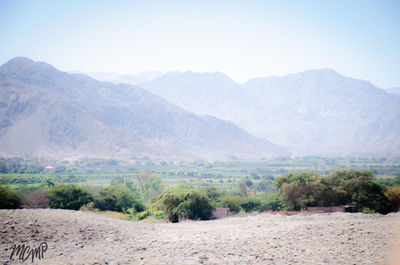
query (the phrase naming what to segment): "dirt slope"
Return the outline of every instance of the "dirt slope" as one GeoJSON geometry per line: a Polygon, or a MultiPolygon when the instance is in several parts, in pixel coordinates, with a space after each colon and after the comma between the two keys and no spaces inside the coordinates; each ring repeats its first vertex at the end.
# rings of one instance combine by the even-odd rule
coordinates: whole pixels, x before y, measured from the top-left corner
{"type": "Polygon", "coordinates": [[[21,210],[0,210],[0,264],[31,264],[31,257],[24,262],[17,260],[18,256],[9,261],[13,244],[24,244],[36,248],[43,242],[47,242],[47,248],[42,259],[35,258],[33,264],[207,264],[288,264],[293,263],[306,264],[387,264],[387,258],[394,245],[395,227],[399,224],[400,214],[379,215],[347,214],[342,213],[288,216],[265,214],[243,217],[233,217],[214,221],[194,222],[190,221],[176,224],[166,223],[145,223],[124,221],[86,212],[62,210],[38,209],[25,209],[21,210]]]}

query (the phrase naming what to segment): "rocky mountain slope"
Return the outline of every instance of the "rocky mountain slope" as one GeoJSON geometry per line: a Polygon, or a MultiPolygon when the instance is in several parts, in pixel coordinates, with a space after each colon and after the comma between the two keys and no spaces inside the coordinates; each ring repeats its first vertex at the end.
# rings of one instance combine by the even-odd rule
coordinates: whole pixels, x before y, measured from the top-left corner
{"type": "Polygon", "coordinates": [[[133,85],[139,86],[143,83],[145,83],[153,80],[162,75],[162,72],[158,71],[147,71],[132,75],[126,74],[121,74],[109,72],[86,72],[76,71],[72,71],[68,73],[75,73],[87,75],[99,81],[106,81],[117,84],[121,83],[125,83],[133,85]]]}
{"type": "Polygon", "coordinates": [[[394,87],[386,90],[388,91],[388,92],[393,94],[400,95],[400,87],[394,87]]]}
{"type": "Polygon", "coordinates": [[[257,159],[277,155],[287,155],[286,151],[265,140],[261,140],[244,131],[232,123],[209,116],[199,116],[174,105],[159,97],[141,88],[129,85],[100,82],[82,74],[70,74],[60,71],[48,64],[41,62],[35,62],[26,58],[14,58],[0,67],[0,156],[35,156],[60,158],[80,156],[99,157],[110,157],[126,159],[150,158],[171,160],[180,159],[188,160],[199,159],[227,159],[235,157],[242,159],[257,159]]]}
{"type": "Polygon", "coordinates": [[[400,156],[400,98],[392,95],[366,81],[343,76],[330,69],[319,69],[278,77],[254,78],[243,84],[236,83],[224,74],[217,73],[170,72],[142,85],[146,89],[174,103],[195,113],[213,115],[233,122],[256,136],[267,139],[294,152],[298,155],[346,155],[369,156],[400,156]]]}

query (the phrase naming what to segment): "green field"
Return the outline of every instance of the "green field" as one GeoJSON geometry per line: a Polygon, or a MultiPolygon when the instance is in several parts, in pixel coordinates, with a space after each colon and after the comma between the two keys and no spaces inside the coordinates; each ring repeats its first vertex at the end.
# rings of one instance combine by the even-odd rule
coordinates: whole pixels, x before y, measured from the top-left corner
{"type": "Polygon", "coordinates": [[[314,172],[320,175],[325,175],[340,169],[366,169],[374,173],[378,179],[391,179],[400,173],[400,159],[333,158],[311,157],[293,159],[279,159],[254,162],[235,161],[227,162],[196,162],[190,163],[158,161],[143,161],[130,164],[122,161],[96,159],[70,162],[66,161],[47,161],[25,160],[17,158],[2,160],[8,173],[0,173],[0,182],[15,190],[33,188],[41,183],[44,179],[48,178],[57,183],[76,183],[86,186],[107,186],[114,180],[132,179],[135,183],[136,176],[142,172],[149,172],[161,178],[162,183],[164,187],[182,185],[190,187],[206,187],[212,185],[219,189],[232,190],[237,187],[236,183],[238,179],[247,178],[255,184],[263,183],[270,187],[275,177],[294,172],[314,172]]]}

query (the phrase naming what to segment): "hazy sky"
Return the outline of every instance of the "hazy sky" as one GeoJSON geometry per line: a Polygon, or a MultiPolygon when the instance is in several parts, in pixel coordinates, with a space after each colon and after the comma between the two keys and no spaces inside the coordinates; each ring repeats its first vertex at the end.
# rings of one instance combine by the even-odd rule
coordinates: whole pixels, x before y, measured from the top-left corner
{"type": "Polygon", "coordinates": [[[73,70],[127,73],[132,74],[148,70],[173,71],[184,71],[188,70],[204,72],[222,71],[237,81],[244,81],[255,76],[282,75],[303,70],[329,67],[345,75],[369,80],[379,87],[386,88],[400,85],[400,1],[369,0],[303,1],[232,1],[205,0],[193,1],[88,1],[0,0],[0,64],[15,56],[25,56],[52,64],[62,70],[73,70]]]}

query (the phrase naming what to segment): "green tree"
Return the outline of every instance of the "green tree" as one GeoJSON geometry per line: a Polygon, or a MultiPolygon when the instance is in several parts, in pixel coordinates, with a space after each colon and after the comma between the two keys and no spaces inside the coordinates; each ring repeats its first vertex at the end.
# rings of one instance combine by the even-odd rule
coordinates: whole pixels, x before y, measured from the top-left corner
{"type": "Polygon", "coordinates": [[[173,189],[167,189],[162,192],[159,197],[159,200],[163,206],[165,212],[171,222],[178,222],[180,216],[182,218],[207,220],[211,218],[213,207],[211,202],[206,193],[197,190],[187,189],[171,188],[173,189]]]}
{"type": "Polygon", "coordinates": [[[400,187],[389,187],[387,191],[386,190],[385,195],[388,199],[390,203],[391,211],[396,212],[398,212],[400,209],[400,187]]]}
{"type": "Polygon", "coordinates": [[[280,177],[276,178],[275,181],[277,187],[283,195],[285,203],[290,210],[301,210],[301,209],[311,205],[315,205],[317,200],[316,195],[316,190],[318,190],[318,184],[317,182],[319,177],[317,174],[308,172],[304,172],[300,173],[290,173],[280,177]]]}
{"type": "Polygon", "coordinates": [[[261,208],[260,206],[261,211],[279,211],[285,209],[284,199],[283,198],[281,194],[277,193],[269,193],[271,194],[267,194],[261,201],[261,208]]]}
{"type": "Polygon", "coordinates": [[[46,195],[50,201],[50,207],[53,208],[79,210],[81,206],[93,201],[93,197],[91,193],[86,189],[80,187],[75,184],[58,184],[46,190],[46,195]]]}
{"type": "Polygon", "coordinates": [[[140,192],[137,187],[133,182],[131,179],[127,178],[124,181],[125,186],[130,190],[139,198],[140,196],[140,192]]]}
{"type": "Polygon", "coordinates": [[[136,179],[141,193],[141,197],[145,200],[148,200],[150,197],[159,195],[162,189],[162,187],[161,178],[155,175],[150,172],[144,172],[137,175],[136,174],[136,179]]]}
{"type": "Polygon", "coordinates": [[[268,192],[275,190],[274,183],[272,180],[266,179],[264,180],[262,180],[256,183],[256,190],[260,192],[268,192]]]}
{"type": "Polygon", "coordinates": [[[98,194],[95,195],[95,207],[101,210],[108,210],[112,211],[125,212],[129,209],[133,208],[135,212],[141,212],[145,210],[145,206],[143,204],[135,195],[132,191],[125,187],[117,186],[112,186],[101,189],[98,194]]]}
{"type": "Polygon", "coordinates": [[[20,208],[22,203],[22,199],[20,195],[16,192],[10,189],[6,186],[4,186],[0,184],[0,209],[13,209],[20,208]]]}
{"type": "Polygon", "coordinates": [[[388,213],[390,210],[390,204],[388,198],[384,195],[385,191],[385,187],[374,182],[374,175],[369,170],[340,170],[334,172],[326,177],[331,186],[336,186],[336,190],[341,193],[337,197],[336,204],[348,204],[353,206],[355,211],[362,212],[364,208],[367,208],[380,213],[388,213]]]}
{"type": "MultiPolygon", "coordinates": [[[[247,179],[243,178],[241,178],[237,183],[239,189],[243,197],[247,197],[251,195],[252,195],[252,193],[248,185],[249,183],[247,179]]],[[[251,184],[253,183],[250,180],[251,184]]]]}
{"type": "Polygon", "coordinates": [[[219,206],[227,208],[229,208],[229,212],[233,214],[236,214],[240,212],[241,208],[240,203],[241,205],[241,197],[228,195],[229,196],[223,196],[220,200],[219,206]]]}
{"type": "Polygon", "coordinates": [[[253,197],[246,197],[241,200],[240,206],[244,211],[248,213],[258,211],[260,211],[261,207],[261,201],[259,198],[253,197]]]}

